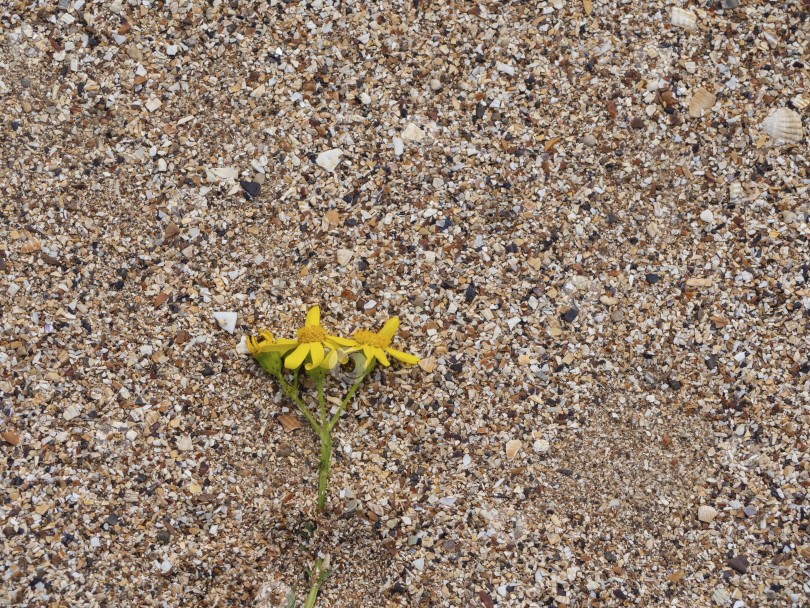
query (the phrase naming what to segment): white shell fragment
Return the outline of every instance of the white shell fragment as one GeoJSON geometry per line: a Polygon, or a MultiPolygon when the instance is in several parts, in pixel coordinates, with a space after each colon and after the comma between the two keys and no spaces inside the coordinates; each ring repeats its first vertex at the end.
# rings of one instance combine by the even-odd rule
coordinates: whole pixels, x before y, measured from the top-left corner
{"type": "Polygon", "coordinates": [[[235,329],[237,318],[237,312],[232,312],[222,311],[220,312],[214,312],[213,315],[222,329],[232,334],[235,329]]]}
{"type": "Polygon", "coordinates": [[[414,141],[418,142],[422,140],[424,136],[423,131],[419,127],[412,123],[409,123],[406,127],[402,134],[402,138],[406,140],[414,141]]]}
{"type": "Polygon", "coordinates": [[[66,409],[63,414],[63,418],[68,421],[69,421],[79,416],[81,412],[81,408],[79,404],[74,403],[69,405],[66,409]]]}
{"type": "Polygon", "coordinates": [[[713,213],[709,210],[705,210],[700,213],[700,219],[704,222],[708,224],[712,223],[713,219],[713,213]]]}
{"type": "Polygon", "coordinates": [[[673,7],[671,10],[671,22],[673,26],[689,29],[694,29],[697,24],[697,17],[695,14],[678,7],[673,7]]]}
{"type": "Polygon", "coordinates": [[[515,439],[516,440],[511,440],[506,443],[506,453],[507,459],[512,460],[516,457],[522,446],[522,441],[515,439]]]}
{"type": "Polygon", "coordinates": [[[708,523],[714,520],[718,513],[716,509],[708,505],[701,505],[698,509],[698,519],[702,522],[708,523]]]}
{"type": "Polygon", "coordinates": [[[343,153],[342,150],[336,148],[320,153],[316,158],[316,164],[317,164],[328,172],[333,172],[334,170],[340,162],[343,153]]]}
{"type": "Polygon", "coordinates": [[[735,181],[729,185],[729,200],[732,202],[738,201],[742,194],[742,186],[739,182],[735,181]]]}
{"type": "Polygon", "coordinates": [[[794,111],[787,108],[783,107],[776,110],[761,123],[762,128],[775,142],[796,143],[802,140],[803,134],[801,119],[800,115],[794,111]]]}
{"type": "Polygon", "coordinates": [[[353,254],[352,250],[344,249],[339,249],[336,256],[338,262],[340,266],[346,266],[352,258],[353,254]]]}
{"type": "Polygon", "coordinates": [[[810,97],[800,94],[792,98],[792,102],[795,107],[800,111],[804,111],[810,104],[810,97]]]}
{"type": "Polygon", "coordinates": [[[393,149],[396,156],[402,155],[404,151],[404,143],[402,139],[398,137],[394,137],[392,140],[393,145],[393,149]]]}
{"type": "Polygon", "coordinates": [[[695,91],[689,103],[689,113],[691,117],[698,118],[702,116],[704,112],[712,107],[716,102],[716,96],[705,88],[701,87],[695,91]]]}
{"type": "Polygon", "coordinates": [[[231,167],[216,167],[209,170],[208,174],[214,178],[211,181],[219,180],[236,179],[239,175],[238,171],[231,167]]]}

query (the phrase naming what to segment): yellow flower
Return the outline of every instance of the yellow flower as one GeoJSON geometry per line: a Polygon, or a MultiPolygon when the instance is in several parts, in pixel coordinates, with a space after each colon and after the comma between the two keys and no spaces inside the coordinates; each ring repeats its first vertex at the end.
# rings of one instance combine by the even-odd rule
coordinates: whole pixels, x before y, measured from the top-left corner
{"type": "Polygon", "coordinates": [[[384,366],[391,365],[386,355],[390,355],[400,361],[410,365],[418,364],[419,358],[411,354],[394,349],[390,347],[392,339],[399,326],[399,320],[397,316],[387,321],[381,330],[376,333],[366,330],[360,330],[355,333],[352,341],[346,341],[353,343],[347,348],[341,348],[339,352],[329,353],[332,365],[337,362],[338,357],[345,360],[345,357],[353,352],[362,352],[366,359],[368,368],[372,359],[378,360],[384,366]]]}
{"type": "Polygon", "coordinates": [[[334,352],[339,348],[352,345],[352,341],[328,335],[326,331],[320,326],[320,312],[319,307],[315,306],[308,311],[304,326],[298,330],[297,341],[284,341],[295,344],[295,350],[286,357],[284,364],[287,369],[297,369],[308,357],[311,361],[305,365],[306,369],[310,370],[322,364],[325,358],[325,346],[334,352]]]}
{"type": "Polygon", "coordinates": [[[282,340],[276,341],[271,333],[267,331],[261,330],[259,337],[251,336],[246,336],[246,343],[248,350],[264,370],[273,375],[279,376],[281,369],[281,356],[296,347],[297,343],[291,340],[282,340]]]}

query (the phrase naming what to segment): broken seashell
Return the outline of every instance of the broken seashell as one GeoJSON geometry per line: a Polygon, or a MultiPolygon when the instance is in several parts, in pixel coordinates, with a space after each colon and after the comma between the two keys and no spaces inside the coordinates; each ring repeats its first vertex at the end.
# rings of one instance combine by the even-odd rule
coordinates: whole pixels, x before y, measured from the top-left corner
{"type": "Polygon", "coordinates": [[[701,505],[698,509],[698,519],[702,522],[708,523],[714,520],[718,513],[716,509],[711,506],[707,505],[701,505]]]}
{"type": "Polygon", "coordinates": [[[39,251],[41,247],[39,240],[35,239],[30,239],[24,243],[21,247],[21,253],[29,253],[39,251]]]}
{"type": "Polygon", "coordinates": [[[353,251],[346,249],[339,249],[337,252],[337,261],[340,266],[346,266],[349,262],[353,256],[353,251]]]}
{"type": "Polygon", "coordinates": [[[689,29],[695,29],[697,22],[697,17],[695,14],[678,7],[673,7],[671,11],[671,22],[673,26],[689,29]]]}
{"type": "Polygon", "coordinates": [[[144,424],[145,428],[149,428],[159,420],[160,416],[159,412],[155,410],[150,410],[145,413],[144,418],[144,424]]]}
{"type": "Polygon", "coordinates": [[[795,143],[801,141],[803,137],[801,118],[799,114],[792,110],[783,107],[776,110],[761,123],[762,129],[774,140],[778,142],[795,143]]]}
{"type": "Polygon", "coordinates": [[[810,98],[807,97],[801,94],[799,94],[791,100],[793,104],[797,110],[802,111],[806,109],[810,103],[810,98]]]}
{"type": "Polygon", "coordinates": [[[736,202],[740,197],[742,193],[742,187],[740,183],[735,181],[729,185],[729,198],[730,202],[736,202]]]}
{"type": "Polygon", "coordinates": [[[237,313],[228,311],[218,311],[213,313],[214,318],[222,329],[232,334],[234,332],[237,319],[237,313]]]}
{"type": "Polygon", "coordinates": [[[695,91],[689,103],[689,113],[691,117],[698,118],[702,116],[704,111],[710,109],[716,102],[716,96],[704,87],[701,87],[695,91]]]}
{"type": "Polygon", "coordinates": [[[508,460],[513,460],[522,447],[522,441],[515,439],[516,440],[511,440],[506,443],[506,455],[508,460]]]}

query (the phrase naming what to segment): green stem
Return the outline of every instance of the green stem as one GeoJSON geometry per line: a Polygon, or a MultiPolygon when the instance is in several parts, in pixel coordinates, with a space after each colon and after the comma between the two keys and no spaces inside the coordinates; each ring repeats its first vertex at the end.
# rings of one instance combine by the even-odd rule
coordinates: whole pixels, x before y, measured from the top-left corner
{"type": "Polygon", "coordinates": [[[319,469],[319,485],[317,507],[318,512],[322,512],[325,507],[326,492],[328,479],[330,471],[330,463],[332,451],[332,441],[328,429],[321,436],[321,463],[319,469]]]}
{"type": "Polygon", "coordinates": [[[329,432],[333,429],[343,412],[346,406],[354,394],[364,378],[371,372],[375,365],[375,361],[373,358],[361,376],[360,376],[352,387],[340,406],[338,410],[329,423],[327,427],[329,432]]]}
{"type": "Polygon", "coordinates": [[[311,588],[306,601],[305,608],[313,608],[315,604],[320,588],[330,573],[332,569],[322,569],[323,562],[320,558],[315,561],[313,569],[310,575],[311,583],[311,588]]]}
{"type": "Polygon", "coordinates": [[[320,376],[316,379],[316,383],[318,392],[319,404],[321,419],[321,424],[323,428],[328,430],[328,422],[326,414],[324,399],[323,388],[324,380],[323,382],[323,377],[320,376]]]}
{"type": "Polygon", "coordinates": [[[297,407],[305,416],[314,430],[320,436],[322,433],[322,428],[308,409],[303,404],[298,395],[298,369],[296,369],[294,373],[294,381],[292,385],[287,384],[279,373],[277,377],[282,385],[284,394],[296,403],[297,407]]]}
{"type": "Polygon", "coordinates": [[[322,427],[318,423],[309,410],[304,405],[296,393],[290,393],[289,395],[297,405],[299,409],[305,416],[309,422],[312,427],[316,432],[319,436],[322,435],[322,427]]]}
{"type": "Polygon", "coordinates": [[[321,441],[321,463],[319,469],[318,511],[322,512],[325,507],[326,492],[329,473],[332,448],[332,443],[330,430],[326,413],[323,391],[324,376],[320,375],[316,377],[321,421],[321,427],[322,431],[319,433],[321,441]]]}

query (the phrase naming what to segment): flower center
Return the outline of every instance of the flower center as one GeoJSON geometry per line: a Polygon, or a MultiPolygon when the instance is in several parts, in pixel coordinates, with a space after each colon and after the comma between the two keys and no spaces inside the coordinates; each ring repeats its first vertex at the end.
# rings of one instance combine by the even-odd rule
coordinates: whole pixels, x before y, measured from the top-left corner
{"type": "Polygon", "coordinates": [[[298,330],[298,342],[304,343],[323,342],[327,335],[325,330],[318,326],[308,325],[298,330]]]}
{"type": "Polygon", "coordinates": [[[354,338],[358,343],[372,346],[380,348],[385,348],[389,346],[391,342],[391,339],[376,333],[366,330],[359,330],[354,334],[354,338]]]}

